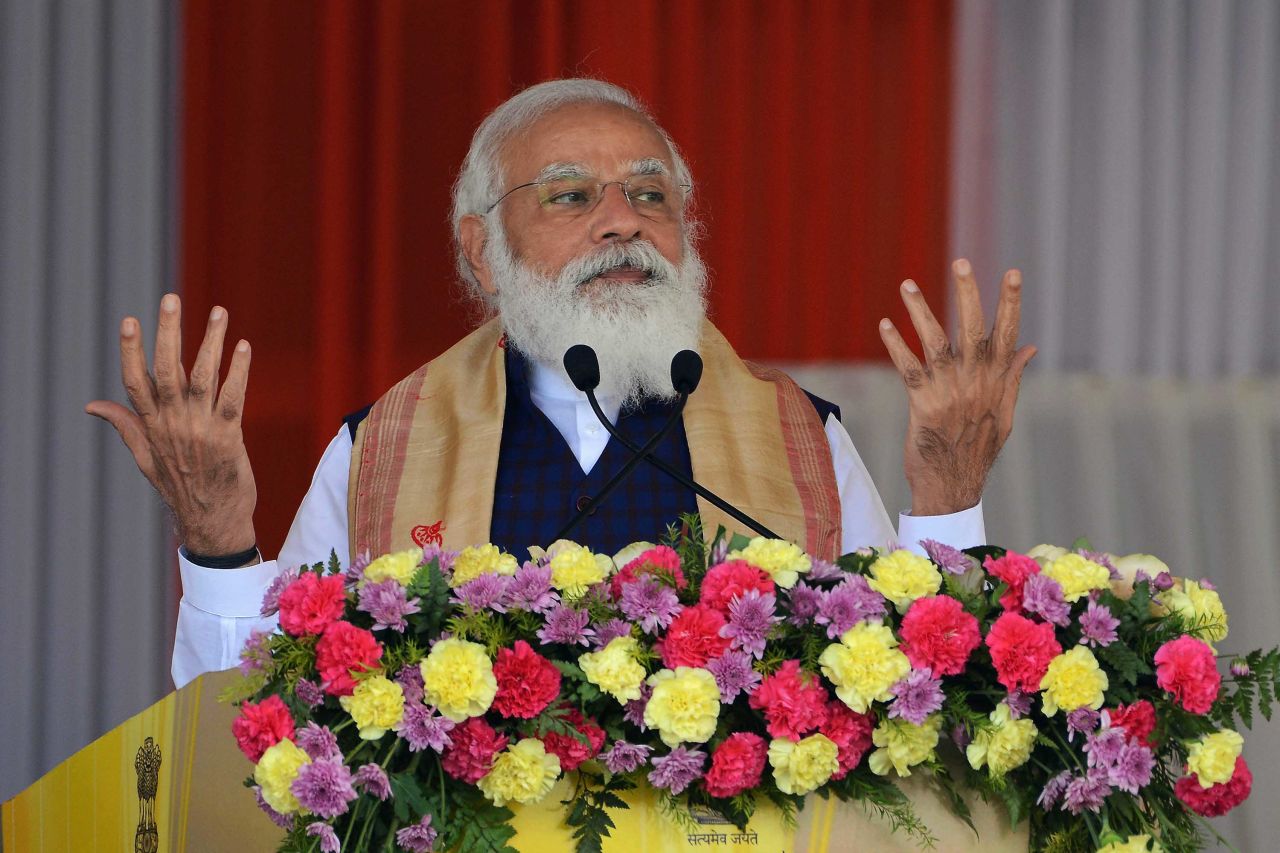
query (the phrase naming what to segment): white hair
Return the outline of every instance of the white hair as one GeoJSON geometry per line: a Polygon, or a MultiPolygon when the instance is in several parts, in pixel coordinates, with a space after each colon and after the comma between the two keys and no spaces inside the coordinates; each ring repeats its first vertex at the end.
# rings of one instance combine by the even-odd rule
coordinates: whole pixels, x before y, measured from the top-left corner
{"type": "MultiPolygon", "coordinates": [[[[502,233],[502,224],[498,209],[488,214],[488,209],[502,194],[505,179],[499,157],[503,145],[519,132],[555,109],[572,104],[614,104],[637,113],[653,124],[670,149],[677,183],[692,186],[692,177],[687,165],[671,138],[634,95],[619,86],[595,79],[575,78],[547,81],[527,88],[502,103],[482,121],[475,133],[453,189],[453,204],[451,220],[457,270],[467,296],[490,313],[497,307],[482,290],[465,257],[460,236],[460,222],[467,215],[483,216],[491,233],[502,233]]],[[[696,238],[697,224],[685,219],[686,240],[691,244],[696,238]]]]}

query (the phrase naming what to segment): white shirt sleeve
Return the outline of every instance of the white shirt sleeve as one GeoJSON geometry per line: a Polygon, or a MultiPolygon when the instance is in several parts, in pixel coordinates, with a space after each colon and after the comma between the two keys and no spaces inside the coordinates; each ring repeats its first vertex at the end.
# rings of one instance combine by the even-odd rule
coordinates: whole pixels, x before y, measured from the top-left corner
{"type": "Polygon", "coordinates": [[[227,669],[239,663],[239,653],[252,630],[274,631],[277,617],[260,617],[260,608],[265,591],[279,573],[289,567],[325,561],[334,550],[344,566],[348,564],[347,490],[352,442],[345,424],[328,446],[321,459],[277,559],[240,569],[213,569],[194,565],[179,552],[179,566],[183,590],[179,608],[171,670],[175,685],[178,689],[202,673],[227,669]]]}
{"type": "Polygon", "coordinates": [[[827,418],[825,429],[831,450],[842,512],[842,553],[848,553],[862,547],[885,547],[894,543],[923,555],[921,540],[932,539],[957,548],[968,548],[986,544],[985,527],[981,503],[956,513],[936,516],[913,516],[908,513],[900,513],[896,537],[883,503],[867,470],[843,425],[832,415],[827,418]]]}

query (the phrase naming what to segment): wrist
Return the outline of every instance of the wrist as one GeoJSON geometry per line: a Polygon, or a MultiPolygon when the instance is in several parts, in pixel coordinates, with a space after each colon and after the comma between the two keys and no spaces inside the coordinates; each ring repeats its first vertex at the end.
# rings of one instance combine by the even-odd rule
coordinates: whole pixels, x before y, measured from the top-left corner
{"type": "Polygon", "coordinates": [[[927,490],[919,491],[912,489],[911,515],[920,517],[949,515],[969,509],[977,505],[981,499],[981,493],[962,492],[940,493],[927,490]]]}
{"type": "Polygon", "coordinates": [[[243,568],[261,562],[261,558],[256,545],[235,553],[211,555],[194,552],[188,547],[184,545],[181,550],[185,559],[189,562],[202,568],[221,569],[243,568]]]}
{"type": "Polygon", "coordinates": [[[218,560],[256,550],[256,533],[251,522],[232,525],[223,525],[202,529],[183,528],[179,531],[182,545],[186,553],[218,560]]]}

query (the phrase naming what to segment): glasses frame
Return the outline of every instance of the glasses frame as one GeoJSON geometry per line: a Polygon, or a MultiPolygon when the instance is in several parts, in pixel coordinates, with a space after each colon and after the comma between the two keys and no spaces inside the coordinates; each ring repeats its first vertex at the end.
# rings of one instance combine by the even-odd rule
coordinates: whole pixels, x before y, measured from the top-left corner
{"type": "MultiPolygon", "coordinates": [[[[644,174],[634,174],[624,180],[602,181],[596,182],[599,193],[591,207],[581,213],[589,213],[595,209],[603,199],[605,190],[611,185],[619,185],[628,204],[635,211],[635,205],[626,186],[634,179],[652,176],[644,174]]],[[[484,215],[488,215],[505,199],[517,191],[526,188],[551,183],[553,179],[544,179],[520,184],[506,191],[484,211],[484,215]]],[[[684,194],[681,207],[686,204],[693,189],[692,184],[677,183],[673,185],[679,187],[684,194]]]]}

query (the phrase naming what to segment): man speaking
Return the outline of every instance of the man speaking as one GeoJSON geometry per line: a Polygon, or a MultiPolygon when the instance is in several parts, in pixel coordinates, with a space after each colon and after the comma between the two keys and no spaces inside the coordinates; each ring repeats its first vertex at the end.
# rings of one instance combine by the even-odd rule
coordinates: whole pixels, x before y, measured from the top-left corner
{"type": "MultiPolygon", "coordinates": [[[[162,299],[153,365],[148,372],[139,321],[125,317],[120,332],[123,382],[132,408],[97,400],[86,411],[112,423],[176,518],[183,588],[173,660],[175,684],[231,666],[251,629],[273,630],[275,620],[258,615],[263,593],[284,568],[325,559],[333,549],[344,563],[366,549],[376,553],[434,542],[450,549],[490,541],[520,556],[529,545],[545,545],[584,509],[572,536],[602,552],[657,535],[681,513],[701,511],[708,526],[751,532],[699,493],[643,463],[598,507],[593,501],[633,454],[601,424],[586,396],[570,380],[562,359],[571,346],[586,343],[599,357],[598,399],[606,418],[631,445],[645,444],[673,413],[672,358],[683,349],[698,352],[705,366],[701,382],[652,454],[665,468],[699,484],[782,536],[822,558],[895,539],[894,529],[834,406],[802,391],[786,375],[743,362],[706,317],[706,272],[696,250],[698,226],[690,211],[693,178],[673,142],[629,92],[603,82],[578,79],[541,83],[507,100],[480,124],[454,187],[453,229],[463,286],[488,318],[483,325],[392,388],[369,409],[348,418],[324,454],[278,558],[263,562],[254,533],[255,483],[240,427],[251,356],[248,341],[237,342],[225,380],[218,383],[228,312],[213,308],[200,350],[188,373],[180,361],[180,302],[173,293],[162,299]]],[[[1017,346],[1021,274],[1005,273],[993,328],[989,333],[971,267],[963,259],[954,264],[960,334],[953,345],[911,280],[901,292],[926,356],[922,365],[887,318],[878,331],[906,386],[909,409],[904,468],[912,495],[910,514],[901,515],[896,538],[908,548],[927,538],[966,548],[985,542],[980,499],[986,476],[1010,431],[1021,373],[1036,350],[1017,346]]]]}

